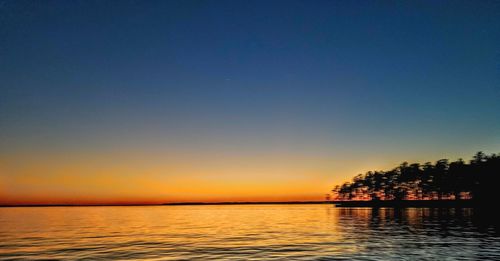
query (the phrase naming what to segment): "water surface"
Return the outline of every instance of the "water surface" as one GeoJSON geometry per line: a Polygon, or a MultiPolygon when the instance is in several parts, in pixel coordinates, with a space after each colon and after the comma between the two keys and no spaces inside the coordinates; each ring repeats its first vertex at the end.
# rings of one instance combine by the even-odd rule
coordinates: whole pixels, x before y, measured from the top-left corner
{"type": "Polygon", "coordinates": [[[211,205],[207,206],[155,206],[133,207],[74,207],[0,208],[0,259],[87,259],[208,260],[411,260],[500,260],[500,235],[495,224],[482,220],[474,209],[402,209],[336,208],[330,205],[211,205]]]}

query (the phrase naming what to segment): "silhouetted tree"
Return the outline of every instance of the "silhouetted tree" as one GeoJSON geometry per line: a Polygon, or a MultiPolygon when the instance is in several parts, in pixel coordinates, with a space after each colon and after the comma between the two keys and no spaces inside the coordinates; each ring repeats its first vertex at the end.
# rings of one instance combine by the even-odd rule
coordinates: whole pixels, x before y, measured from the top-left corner
{"type": "Polygon", "coordinates": [[[450,163],[447,159],[440,159],[433,164],[429,162],[423,164],[403,162],[397,167],[388,171],[369,171],[363,175],[359,174],[353,178],[351,182],[347,182],[333,189],[335,200],[353,200],[360,199],[383,200],[424,199],[470,199],[470,197],[477,202],[482,203],[499,198],[498,194],[500,171],[500,155],[494,154],[488,156],[480,151],[475,154],[468,164],[461,159],[450,163]]]}

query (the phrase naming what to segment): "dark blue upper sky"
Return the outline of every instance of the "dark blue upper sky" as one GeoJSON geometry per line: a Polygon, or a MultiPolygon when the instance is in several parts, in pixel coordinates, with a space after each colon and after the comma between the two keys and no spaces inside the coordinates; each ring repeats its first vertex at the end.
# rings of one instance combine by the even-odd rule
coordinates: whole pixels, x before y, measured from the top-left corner
{"type": "Polygon", "coordinates": [[[480,149],[494,152],[500,149],[500,2],[496,1],[0,1],[0,144],[3,155],[14,151],[91,150],[97,148],[167,148],[172,153],[179,151],[215,151],[234,154],[300,151],[327,158],[386,156],[396,161],[468,154],[480,149]]]}

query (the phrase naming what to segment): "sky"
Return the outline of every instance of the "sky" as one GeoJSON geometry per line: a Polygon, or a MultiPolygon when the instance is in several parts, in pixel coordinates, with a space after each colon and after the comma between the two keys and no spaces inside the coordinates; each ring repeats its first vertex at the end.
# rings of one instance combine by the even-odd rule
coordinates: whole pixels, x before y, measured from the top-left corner
{"type": "Polygon", "coordinates": [[[4,1],[0,2],[0,204],[92,203],[150,203],[192,201],[233,201],[322,200],[332,187],[368,170],[389,169],[404,161],[419,162],[461,158],[468,159],[479,150],[489,153],[500,153],[500,1],[91,1],[4,1]]]}

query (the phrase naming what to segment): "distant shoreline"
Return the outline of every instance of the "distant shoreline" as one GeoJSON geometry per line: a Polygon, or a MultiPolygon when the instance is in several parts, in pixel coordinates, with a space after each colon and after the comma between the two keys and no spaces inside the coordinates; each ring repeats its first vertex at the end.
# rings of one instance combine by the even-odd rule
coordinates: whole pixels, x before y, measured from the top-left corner
{"type": "Polygon", "coordinates": [[[161,205],[171,205],[169,206],[176,205],[262,205],[283,204],[333,204],[333,202],[331,201],[279,201],[277,202],[188,202],[168,203],[164,203],[161,205]]]}
{"type": "Polygon", "coordinates": [[[333,201],[281,201],[277,202],[175,202],[169,203],[147,204],[29,204],[7,205],[0,205],[0,207],[81,207],[118,206],[173,206],[196,205],[260,205],[283,204],[333,204],[333,201]]]}
{"type": "Polygon", "coordinates": [[[208,205],[277,205],[275,204],[284,205],[315,204],[329,204],[334,205],[337,207],[364,207],[375,208],[379,207],[392,208],[401,208],[418,207],[422,208],[471,207],[476,207],[478,206],[477,202],[470,200],[401,200],[399,201],[391,200],[385,201],[287,201],[265,202],[178,202],[155,204],[37,204],[15,205],[0,205],[0,208],[19,207],[95,207],[118,206],[185,206],[208,205]]]}

